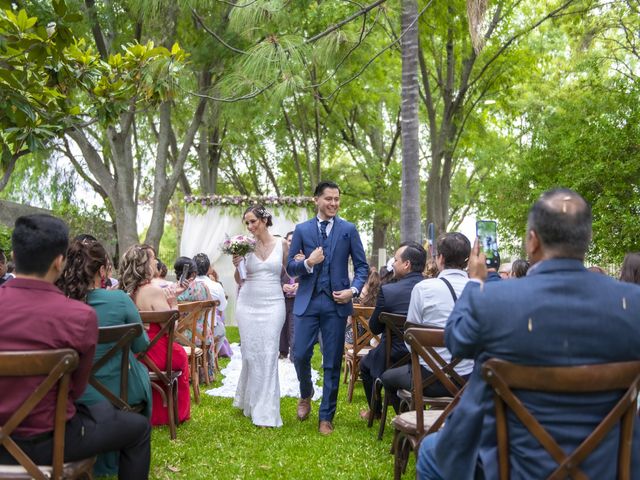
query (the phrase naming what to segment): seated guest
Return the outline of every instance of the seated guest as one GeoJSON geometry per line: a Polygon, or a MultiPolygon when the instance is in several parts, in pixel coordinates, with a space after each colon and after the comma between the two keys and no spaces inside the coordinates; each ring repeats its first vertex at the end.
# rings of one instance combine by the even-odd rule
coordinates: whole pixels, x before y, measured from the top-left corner
{"type": "MultiPolygon", "coordinates": [[[[222,340],[219,344],[218,355],[222,357],[231,357],[233,354],[231,347],[226,336],[222,336],[222,340]]],[[[224,286],[220,280],[217,272],[212,265],[210,267],[207,276],[214,282],[218,283],[222,287],[224,292],[224,286]]],[[[224,327],[225,323],[225,312],[219,309],[216,309],[216,322],[221,323],[224,327]]],[[[228,301],[228,296],[225,291],[225,297],[228,301]]]]}
{"type": "MultiPolygon", "coordinates": [[[[380,275],[375,267],[369,267],[369,274],[360,296],[353,299],[354,306],[355,305],[366,307],[375,307],[377,296],[379,292],[381,285],[380,275]]],[[[354,343],[352,324],[352,317],[348,316],[345,332],[345,343],[350,344],[354,343]]],[[[365,331],[364,327],[358,324],[358,335],[364,335],[365,331]]]]}
{"type": "Polygon", "coordinates": [[[511,273],[510,274],[510,278],[520,278],[526,276],[529,268],[529,262],[523,259],[519,259],[514,261],[512,265],[511,273]]]}
{"type": "MultiPolygon", "coordinates": [[[[196,282],[202,282],[208,289],[212,300],[218,300],[219,304],[216,310],[223,313],[227,306],[227,297],[223,287],[220,283],[212,280],[208,275],[210,265],[210,261],[207,255],[203,253],[198,253],[193,259],[196,265],[197,276],[196,277],[196,282]]],[[[210,320],[214,325],[214,329],[213,333],[218,342],[217,347],[219,351],[223,343],[226,343],[226,330],[224,324],[220,321],[220,317],[216,316],[216,318],[210,320]]]]}
{"type": "MultiPolygon", "coordinates": [[[[481,366],[486,359],[497,358],[520,364],[544,366],[569,366],[640,360],[640,325],[637,308],[640,303],[640,287],[616,281],[610,277],[588,273],[583,263],[591,238],[591,208],[579,194],[566,188],[544,193],[529,212],[525,250],[532,265],[528,275],[516,282],[483,283],[486,276],[485,258],[475,245],[469,261],[469,274],[471,278],[448,320],[444,339],[453,356],[476,359],[473,374],[463,395],[440,431],[424,438],[420,447],[417,469],[420,479],[471,479],[477,474],[489,479],[498,478],[496,419],[492,390],[481,377],[481,366]]],[[[576,394],[546,393],[521,390],[517,392],[518,398],[558,444],[561,451],[569,453],[578,447],[619,400],[623,392],[611,392],[576,394]]],[[[547,478],[558,465],[521,423],[509,414],[510,478],[519,479],[547,478]]],[[[616,469],[611,467],[617,456],[619,430],[617,425],[580,466],[587,479],[617,479],[616,469]]],[[[634,427],[630,478],[640,478],[640,425],[636,422],[634,427]]]]}
{"type": "Polygon", "coordinates": [[[9,281],[12,277],[13,278],[9,272],[8,273],[7,263],[7,259],[4,252],[0,249],[0,285],[4,284],[8,279],[9,281]]]}
{"type": "MultiPolygon", "coordinates": [[[[447,319],[468,280],[465,270],[470,251],[470,241],[459,232],[442,234],[437,241],[437,251],[436,262],[439,272],[437,278],[426,279],[417,284],[412,291],[407,316],[407,322],[422,324],[429,327],[444,328],[447,319]]],[[[400,401],[396,394],[398,389],[411,390],[412,384],[411,363],[386,371],[381,378],[384,386],[390,397],[390,402],[398,413],[400,401]]],[[[425,395],[435,397],[450,396],[450,392],[439,381],[431,384],[424,390],[425,395]]],[[[455,371],[465,379],[469,376],[473,368],[473,361],[467,360],[461,362],[455,367],[455,371]]],[[[436,352],[447,362],[451,360],[451,355],[446,348],[435,348],[436,352]]],[[[432,375],[421,358],[422,377],[425,379],[432,375]]]]}
{"type": "MultiPolygon", "coordinates": [[[[118,478],[135,479],[148,479],[150,456],[150,428],[148,420],[142,415],[118,410],[107,401],[86,405],[77,403],[87,388],[98,336],[98,324],[95,310],[82,302],[67,298],[53,285],[63,271],[68,243],[68,228],[62,220],[48,215],[31,215],[17,218],[12,236],[12,242],[17,278],[0,288],[0,303],[2,307],[0,318],[0,351],[69,349],[79,352],[79,364],[71,377],[66,409],[67,415],[64,461],[79,460],[110,451],[119,451],[118,478]]],[[[51,391],[32,411],[14,431],[16,442],[35,463],[47,465],[52,463],[52,432],[54,428],[55,396],[51,391]]],[[[4,423],[31,394],[43,378],[0,378],[0,422],[4,423]]],[[[15,463],[6,451],[0,446],[0,463],[15,463]]]]}
{"type": "Polygon", "coordinates": [[[631,283],[640,284],[640,253],[627,253],[624,258],[621,268],[620,279],[621,281],[631,283]]]}
{"type": "MultiPolygon", "coordinates": [[[[107,279],[110,263],[107,253],[102,245],[96,241],[73,241],[67,252],[66,266],[57,284],[67,297],[85,302],[97,312],[99,327],[113,326],[127,324],[141,324],[140,316],[133,301],[122,290],[106,290],[102,286],[107,279]]],[[[132,405],[144,404],[143,415],[148,419],[151,415],[151,387],[148,371],[135,357],[134,353],[143,351],[149,343],[145,330],[141,335],[133,341],[129,355],[128,403],[132,405]]],[[[120,389],[121,357],[117,355],[109,360],[94,376],[110,390],[118,396],[120,389]]],[[[116,475],[118,471],[118,451],[99,455],[94,466],[94,473],[99,476],[116,475]]],[[[92,405],[107,399],[92,386],[88,385],[78,404],[92,405]]],[[[96,349],[95,360],[101,359],[113,344],[99,344],[96,349]]]]}
{"type": "MultiPolygon", "coordinates": [[[[423,280],[422,273],[425,267],[426,259],[426,251],[419,243],[409,242],[401,245],[395,253],[393,267],[394,277],[396,281],[382,286],[378,295],[375,309],[369,321],[370,330],[375,334],[382,334],[380,344],[366,355],[360,363],[361,376],[366,397],[370,408],[373,389],[373,383],[375,379],[381,377],[385,370],[386,352],[386,337],[384,324],[379,321],[379,316],[383,312],[406,315],[414,286],[423,280]]],[[[391,356],[390,361],[394,363],[402,359],[408,352],[403,340],[395,337],[392,338],[391,356]]],[[[369,410],[359,412],[362,418],[368,418],[369,410]]],[[[374,414],[378,418],[381,412],[377,410],[374,414]]]]}
{"type": "MultiPolygon", "coordinates": [[[[154,249],[148,245],[133,245],[126,250],[120,262],[120,280],[119,287],[131,297],[139,311],[163,311],[171,308],[163,289],[151,283],[157,266],[154,249]]],[[[182,422],[189,419],[190,413],[189,367],[187,355],[183,347],[173,341],[172,368],[183,372],[178,379],[178,421],[182,422]]],[[[152,393],[152,411],[151,422],[154,426],[168,424],[169,419],[167,408],[163,403],[160,393],[153,388],[152,393]]],[[[165,334],[151,349],[148,353],[149,358],[161,369],[166,369],[166,352],[168,347],[168,338],[165,334]]],[[[148,334],[152,341],[162,328],[157,324],[150,324],[148,334]]]]}

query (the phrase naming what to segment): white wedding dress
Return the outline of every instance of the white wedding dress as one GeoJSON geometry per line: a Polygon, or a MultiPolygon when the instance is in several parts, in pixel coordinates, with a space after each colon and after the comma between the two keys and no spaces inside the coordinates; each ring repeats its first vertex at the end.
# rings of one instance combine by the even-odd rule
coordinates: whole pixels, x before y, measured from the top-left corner
{"type": "Polygon", "coordinates": [[[270,255],[264,262],[253,253],[249,253],[246,258],[246,267],[247,277],[239,293],[236,309],[236,317],[241,340],[242,368],[234,400],[233,405],[243,410],[245,416],[251,416],[254,425],[276,427],[283,426],[280,414],[280,391],[278,371],[278,362],[280,333],[285,320],[285,303],[280,281],[283,262],[283,242],[277,241],[270,255]]]}

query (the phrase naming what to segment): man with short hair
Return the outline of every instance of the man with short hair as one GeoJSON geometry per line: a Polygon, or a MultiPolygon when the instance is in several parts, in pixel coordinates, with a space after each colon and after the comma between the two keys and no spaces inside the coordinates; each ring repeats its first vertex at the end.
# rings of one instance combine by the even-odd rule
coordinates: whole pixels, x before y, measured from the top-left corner
{"type": "Polygon", "coordinates": [[[294,362],[300,386],[300,397],[296,414],[301,421],[307,419],[310,413],[313,388],[311,377],[311,360],[319,331],[323,338],[322,346],[324,376],[322,401],[320,406],[318,432],[324,436],[333,433],[333,419],[336,410],[338,390],[340,381],[346,319],[352,312],[352,298],[360,293],[368,275],[368,266],[360,237],[355,226],[337,215],[340,204],[340,189],[335,183],[328,181],[318,183],[313,196],[317,207],[317,216],[296,226],[288,256],[287,273],[293,277],[297,277],[299,284],[294,303],[295,326],[294,331],[294,362]],[[353,265],[355,277],[350,281],[348,268],[349,258],[353,265]],[[296,258],[298,253],[302,253],[304,260],[296,258]]]}
{"type": "Polygon", "coordinates": [[[218,316],[220,312],[224,312],[227,306],[227,300],[225,291],[221,284],[212,280],[208,275],[210,267],[210,258],[204,253],[198,253],[193,257],[196,267],[196,282],[204,283],[210,294],[211,299],[220,302],[216,309],[217,314],[214,320],[209,313],[208,323],[213,325],[213,334],[217,341],[217,351],[219,352],[226,340],[226,328],[222,321],[218,321],[218,316]]]}
{"type": "MultiPolygon", "coordinates": [[[[464,270],[467,264],[470,248],[470,241],[460,233],[454,232],[442,234],[438,239],[436,262],[439,272],[437,278],[424,279],[414,287],[411,296],[407,317],[407,322],[422,324],[429,327],[444,328],[447,319],[468,280],[467,274],[464,270]]],[[[396,392],[400,389],[412,390],[412,376],[411,363],[385,371],[381,378],[395,411],[399,411],[399,399],[396,392]]],[[[438,381],[429,385],[425,390],[426,395],[435,397],[450,396],[450,392],[438,381]]],[[[460,362],[454,369],[462,378],[467,378],[473,367],[473,362],[468,360],[460,362]]],[[[435,348],[436,352],[446,361],[450,361],[451,355],[446,348],[435,348]]],[[[421,358],[422,379],[427,378],[433,374],[421,358]]]]}
{"type": "MultiPolygon", "coordinates": [[[[377,297],[375,309],[369,321],[369,327],[374,334],[382,334],[380,343],[363,358],[360,363],[360,372],[367,401],[370,409],[373,390],[374,380],[380,377],[385,372],[386,352],[386,345],[387,341],[384,324],[379,321],[380,314],[384,312],[403,315],[407,314],[412,291],[415,285],[424,280],[422,273],[425,267],[427,254],[423,246],[416,242],[404,242],[395,252],[392,265],[395,282],[382,285],[377,297]]],[[[403,340],[393,336],[392,341],[390,360],[392,364],[401,360],[408,352],[403,340]]],[[[360,416],[367,419],[370,414],[369,410],[360,411],[360,416]]],[[[372,414],[376,417],[380,417],[381,412],[379,404],[378,409],[372,414]]]]}
{"type": "MultiPolygon", "coordinates": [[[[591,238],[591,207],[578,193],[567,189],[557,189],[544,193],[529,211],[526,241],[526,250],[532,266],[526,276],[516,281],[486,283],[486,264],[476,242],[469,264],[469,274],[471,278],[448,320],[445,332],[446,345],[454,356],[475,359],[474,370],[460,401],[446,421],[442,430],[423,439],[417,464],[418,478],[423,479],[445,479],[498,478],[496,420],[492,391],[480,375],[483,362],[493,357],[520,364],[540,366],[568,366],[640,360],[640,323],[637,318],[640,307],[640,287],[587,271],[583,264],[591,238]]],[[[581,395],[545,393],[521,390],[517,392],[518,398],[566,453],[574,451],[619,400],[621,392],[590,393],[581,395]]],[[[509,420],[510,478],[547,478],[558,465],[519,421],[509,420]]],[[[615,463],[620,433],[617,425],[590,456],[579,466],[588,478],[607,479],[617,478],[615,463]]],[[[640,426],[636,421],[633,434],[631,478],[640,478],[640,426]]]]}
{"type": "MultiPolygon", "coordinates": [[[[150,457],[150,425],[148,419],[136,413],[119,411],[107,401],[90,406],[78,405],[74,403],[83,393],[88,383],[98,336],[98,325],[95,311],[84,303],[67,298],[53,285],[64,269],[68,239],[68,229],[62,220],[48,215],[31,215],[17,218],[12,236],[13,253],[17,277],[0,288],[0,303],[2,310],[0,317],[0,351],[43,350],[69,348],[79,353],[79,365],[71,376],[67,405],[67,422],[65,436],[65,461],[73,461],[112,451],[119,451],[119,479],[143,479],[148,477],[150,457]]],[[[14,431],[13,439],[37,464],[50,464],[52,460],[52,433],[54,428],[55,394],[51,390],[14,431]]],[[[37,377],[13,378],[0,378],[0,423],[4,423],[33,391],[42,379],[37,377]]],[[[0,446],[0,463],[15,463],[14,459],[0,446]]]]}

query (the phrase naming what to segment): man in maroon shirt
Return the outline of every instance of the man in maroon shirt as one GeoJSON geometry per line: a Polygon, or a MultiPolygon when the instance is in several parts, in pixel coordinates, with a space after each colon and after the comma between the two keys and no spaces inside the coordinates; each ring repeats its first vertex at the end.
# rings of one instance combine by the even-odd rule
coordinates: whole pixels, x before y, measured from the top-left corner
{"type": "MultiPolygon", "coordinates": [[[[148,477],[150,454],[150,424],[144,416],[115,409],[108,401],[87,407],[73,403],[83,394],[88,382],[98,336],[98,325],[95,311],[84,303],[66,298],[54,284],[64,268],[68,237],[68,228],[62,220],[48,215],[33,215],[17,218],[12,236],[12,244],[17,277],[0,288],[0,333],[0,351],[33,350],[72,348],[79,353],[79,367],[72,373],[67,404],[67,423],[65,441],[65,461],[72,461],[111,451],[120,451],[119,479],[144,479],[148,477]]],[[[55,407],[55,392],[50,392],[15,431],[12,437],[18,444],[37,464],[49,464],[52,460],[52,436],[55,407]]],[[[32,392],[42,378],[4,378],[0,379],[0,423],[4,423],[32,392]]],[[[15,463],[10,455],[0,446],[0,463],[15,463]]]]}

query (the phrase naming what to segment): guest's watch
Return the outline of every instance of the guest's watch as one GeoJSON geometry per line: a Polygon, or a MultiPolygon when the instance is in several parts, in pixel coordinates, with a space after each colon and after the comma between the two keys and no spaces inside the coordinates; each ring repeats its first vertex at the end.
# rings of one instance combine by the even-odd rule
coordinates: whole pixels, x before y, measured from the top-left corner
{"type": "Polygon", "coordinates": [[[350,288],[352,292],[352,297],[354,298],[358,297],[359,293],[358,289],[356,287],[352,287],[350,288]]]}

